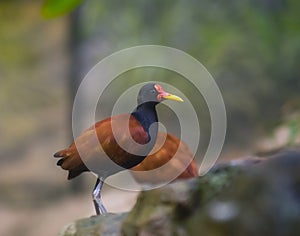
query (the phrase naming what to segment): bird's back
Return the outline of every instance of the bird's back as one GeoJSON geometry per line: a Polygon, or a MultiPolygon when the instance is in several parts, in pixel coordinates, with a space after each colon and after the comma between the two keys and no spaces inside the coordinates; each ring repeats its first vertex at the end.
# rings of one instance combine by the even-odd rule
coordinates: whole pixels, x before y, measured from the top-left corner
{"type": "Polygon", "coordinates": [[[86,130],[80,135],[75,140],[69,147],[54,154],[55,157],[59,157],[63,158],[56,163],[64,169],[69,171],[68,179],[72,179],[85,171],[91,170],[100,176],[106,177],[115,173],[125,168],[128,169],[140,163],[144,159],[146,155],[135,155],[135,153],[144,153],[149,139],[149,135],[135,118],[129,114],[124,114],[122,115],[114,116],[98,122],[93,126],[86,130]]]}

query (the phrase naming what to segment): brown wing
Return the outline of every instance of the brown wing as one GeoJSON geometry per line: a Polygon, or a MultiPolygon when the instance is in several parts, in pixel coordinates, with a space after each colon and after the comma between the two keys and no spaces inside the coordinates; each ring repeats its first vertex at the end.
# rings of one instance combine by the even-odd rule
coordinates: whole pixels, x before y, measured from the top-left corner
{"type": "Polygon", "coordinates": [[[131,173],[137,182],[155,184],[171,180],[175,173],[179,174],[176,179],[181,179],[190,178],[198,176],[198,172],[196,164],[193,158],[194,158],[188,146],[182,141],[173,135],[160,132],[159,131],[156,144],[154,148],[159,150],[148,156],[139,164],[130,170],[135,170],[131,173]],[[165,168],[161,169],[157,169],[158,168],[166,164],[168,162],[168,166],[164,166],[165,168]],[[156,169],[158,170],[156,171],[147,173],[147,171],[156,169]],[[162,142],[164,144],[161,146],[162,142]]]}
{"type": "Polygon", "coordinates": [[[76,138],[75,142],[71,144],[69,148],[60,151],[54,154],[55,157],[63,157],[56,163],[64,169],[69,171],[68,179],[71,179],[88,170],[87,166],[91,167],[91,165],[95,166],[95,169],[99,175],[103,174],[103,177],[113,174],[119,170],[111,161],[124,168],[129,168],[141,162],[145,158],[131,153],[143,152],[143,147],[135,144],[146,144],[150,138],[138,121],[131,115],[124,114],[105,119],[97,123],[93,126],[86,130],[76,138]],[[114,125],[114,132],[113,134],[112,125],[114,125]]]}

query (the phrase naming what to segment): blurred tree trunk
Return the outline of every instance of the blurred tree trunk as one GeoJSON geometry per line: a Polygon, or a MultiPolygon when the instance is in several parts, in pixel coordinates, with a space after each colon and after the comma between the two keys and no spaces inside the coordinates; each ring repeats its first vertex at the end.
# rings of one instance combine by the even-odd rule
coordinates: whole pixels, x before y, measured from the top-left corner
{"type": "MultiPolygon", "coordinates": [[[[81,68],[82,66],[82,59],[79,48],[82,41],[81,35],[80,18],[82,8],[79,7],[73,11],[70,16],[69,39],[70,66],[69,79],[68,77],[69,83],[69,87],[70,101],[69,108],[70,108],[69,115],[70,113],[69,120],[70,139],[73,141],[72,122],[72,114],[73,102],[76,95],[77,90],[80,84],[83,77],[81,68]]],[[[81,176],[71,181],[71,189],[73,193],[79,193],[83,190],[84,184],[83,176],[81,176]]],[[[81,117],[76,117],[79,119],[81,117]]]]}

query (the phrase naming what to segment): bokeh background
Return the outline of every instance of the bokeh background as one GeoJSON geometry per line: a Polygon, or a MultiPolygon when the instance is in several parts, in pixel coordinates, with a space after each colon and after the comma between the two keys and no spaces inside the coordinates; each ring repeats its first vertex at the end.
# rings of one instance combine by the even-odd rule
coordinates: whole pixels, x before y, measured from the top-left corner
{"type": "MultiPolygon", "coordinates": [[[[196,1],[171,0],[131,1],[103,0],[69,1],[75,3],[70,7],[58,3],[63,1],[16,0],[0,2],[0,138],[0,235],[56,235],[67,223],[79,218],[90,216],[94,213],[90,195],[94,177],[90,175],[85,175],[72,182],[66,181],[66,173],[57,167],[52,156],[54,152],[69,145],[72,139],[71,126],[71,115],[73,99],[82,78],[97,62],[114,52],[129,47],[146,44],[158,44],[177,48],[190,54],[202,63],[214,77],[222,93],[227,110],[228,126],[226,140],[220,161],[257,154],[264,155],[289,146],[299,145],[300,141],[300,17],[299,13],[300,1],[294,0],[196,1]]],[[[196,156],[199,164],[210,137],[210,117],[203,99],[192,86],[171,72],[159,69],[148,68],[143,70],[133,70],[117,78],[108,88],[101,99],[99,119],[110,115],[112,105],[121,93],[135,83],[150,80],[161,80],[180,88],[189,97],[197,111],[201,128],[201,140],[196,156]]],[[[134,204],[136,193],[121,191],[105,186],[104,201],[109,211],[114,212],[128,210],[134,204]]],[[[172,123],[174,119],[168,116],[170,111],[163,106],[157,109],[163,121],[172,123]]],[[[83,105],[82,120],[86,119],[83,105]]]]}

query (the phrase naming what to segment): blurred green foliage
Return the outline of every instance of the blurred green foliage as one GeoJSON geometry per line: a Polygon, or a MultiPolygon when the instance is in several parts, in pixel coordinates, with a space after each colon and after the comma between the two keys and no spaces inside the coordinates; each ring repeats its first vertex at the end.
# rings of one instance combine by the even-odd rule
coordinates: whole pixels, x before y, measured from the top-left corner
{"type": "MultiPolygon", "coordinates": [[[[179,0],[173,1],[169,0],[163,1],[158,0],[146,1],[133,0],[129,3],[116,0],[105,0],[67,1],[45,0],[42,10],[43,14],[52,17],[60,15],[71,11],[82,2],[77,19],[76,29],[78,34],[77,45],[82,54],[86,68],[90,68],[101,59],[115,51],[132,46],[144,44],[155,44],[171,46],[186,51],[204,64],[214,77],[220,88],[225,101],[228,117],[228,135],[232,141],[251,140],[256,132],[267,128],[271,129],[281,122],[287,103],[295,100],[299,103],[300,75],[299,71],[300,51],[300,17],[298,13],[300,2],[296,0],[269,0],[221,1],[195,0],[185,1],[179,0]]],[[[123,76],[128,77],[133,84],[137,81],[145,81],[151,78],[161,78],[168,83],[172,78],[176,78],[174,85],[178,86],[187,94],[193,94],[190,98],[195,107],[205,107],[204,102],[195,95],[193,87],[178,76],[168,72],[156,71],[149,69],[144,72],[136,71],[129,72],[123,76]]],[[[115,92],[130,85],[126,80],[126,84],[120,80],[113,90],[115,92]]],[[[209,126],[209,117],[206,115],[204,128],[209,126]]],[[[20,60],[19,52],[28,48],[21,48],[17,54],[16,60],[20,60]]],[[[31,52],[21,54],[26,56],[35,55],[31,52]]],[[[11,49],[9,57],[15,55],[11,49]]],[[[25,59],[26,63],[34,60],[25,59]]]]}
{"type": "MultiPolygon", "coordinates": [[[[269,0],[221,1],[195,0],[185,1],[179,0],[173,1],[169,0],[163,1],[158,0],[148,1],[133,0],[130,3],[116,0],[105,0],[100,2],[96,0],[88,0],[81,6],[77,28],[79,37],[82,44],[90,44],[97,39],[102,47],[111,48],[104,54],[93,55],[89,62],[91,66],[110,53],[127,47],[145,44],[155,44],[171,46],[185,51],[193,56],[205,65],[215,78],[224,97],[229,121],[228,126],[228,134],[240,141],[250,139],[254,133],[263,128],[272,129],[283,117],[283,107],[291,100],[298,99],[300,84],[299,72],[300,50],[300,18],[299,14],[300,2],[296,0],[269,0]]],[[[141,81],[141,73],[131,73],[131,82],[141,81]]],[[[161,72],[152,72],[152,78],[162,78],[167,81],[169,77],[163,77],[161,72]]],[[[179,82],[174,85],[193,90],[189,85],[179,82]]],[[[199,102],[199,98],[190,97],[195,106],[199,102]]],[[[49,9],[56,1],[47,1],[49,9]]],[[[115,88],[124,86],[121,81],[115,88]]],[[[148,77],[149,71],[142,78],[148,77]]],[[[59,4],[54,7],[59,10],[59,4]]]]}
{"type": "Polygon", "coordinates": [[[32,0],[30,1],[0,1],[0,8],[0,96],[0,109],[1,119],[0,123],[1,141],[0,147],[1,151],[1,160],[10,159],[10,160],[17,159],[20,153],[24,153],[24,148],[37,134],[46,133],[49,128],[44,123],[50,124],[41,109],[49,109],[62,103],[63,86],[64,82],[62,78],[65,68],[65,52],[62,38],[66,35],[63,22],[60,18],[51,23],[42,20],[40,16],[40,4],[36,1],[32,0]],[[9,157],[12,152],[14,154],[12,158],[9,157]]]}
{"type": "Polygon", "coordinates": [[[64,14],[68,13],[78,6],[80,3],[81,5],[82,0],[69,0],[65,1],[59,0],[45,0],[43,5],[42,8],[42,12],[43,16],[47,18],[51,18],[63,15],[64,14]]]}
{"type": "Polygon", "coordinates": [[[291,145],[293,145],[294,144],[297,137],[298,136],[300,135],[300,120],[298,116],[298,119],[293,120],[289,123],[290,135],[288,144],[291,145]]]}
{"type": "MultiPolygon", "coordinates": [[[[300,2],[296,0],[234,1],[198,1],[194,0],[188,1],[161,1],[157,0],[149,1],[131,1],[130,4],[117,0],[103,1],[87,0],[81,9],[79,30],[82,42],[89,44],[96,40],[101,41],[102,47],[111,48],[111,52],[132,46],[144,44],[156,44],[174,47],[185,51],[193,56],[205,65],[215,78],[224,97],[228,116],[228,135],[238,141],[252,139],[252,135],[263,128],[272,129],[283,117],[283,108],[288,102],[299,98],[300,82],[299,64],[300,58],[300,17],[297,9],[300,9],[300,2]]],[[[94,56],[91,64],[95,63],[108,54],[110,50],[106,55],[100,54],[94,56]]],[[[190,96],[195,105],[198,101],[198,97],[190,96]]],[[[132,81],[140,80],[137,76],[132,76],[132,81]]],[[[180,88],[189,87],[179,82],[180,88]]],[[[169,77],[163,77],[165,81],[169,77]]]]}

